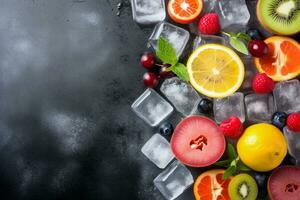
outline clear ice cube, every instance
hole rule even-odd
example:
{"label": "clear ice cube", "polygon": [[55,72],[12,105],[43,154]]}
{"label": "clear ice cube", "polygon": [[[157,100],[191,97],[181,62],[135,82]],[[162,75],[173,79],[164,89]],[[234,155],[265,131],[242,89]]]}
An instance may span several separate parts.
{"label": "clear ice cube", "polygon": [[176,77],[172,77],[174,78],[167,79],[164,81],[160,88],[160,90],[174,106],[177,110],[178,111],[184,115],[187,116],[194,113],[196,110],[199,103],[201,99],[199,95],[191,85],[186,83],[187,82],[182,81]]}
{"label": "clear ice cube", "polygon": [[281,82],[277,83],[273,92],[274,97],[277,110],[278,111],[287,112],[285,113],[289,114],[293,112],[299,112],[300,110],[300,84],[298,80],[294,79],[289,81]]}
{"label": "clear ice cube", "polygon": [[213,43],[213,44],[217,44],[226,45],[226,41],[223,37],[212,35],[201,35],[197,36],[194,40],[193,45],[193,50],[194,50],[200,46],[204,44]]}
{"label": "clear ice cube", "polygon": [[248,22],[250,18],[250,14],[247,6],[245,0],[219,0],[216,7],[216,11],[219,17],[220,25],[222,29],[224,29],[232,25],[239,25],[243,26],[247,25]]}
{"label": "clear ice cube", "polygon": [[176,198],[181,194],[189,187],[193,184],[194,180],[192,175],[191,173],[183,164],[176,160],[168,167],[162,172],[153,180],[154,184],[157,188],[167,200],[172,200]]}
{"label": "clear ice cube", "polygon": [[245,92],[248,91],[252,90],[252,82],[254,77],[257,73],[257,71],[254,62],[253,58],[249,56],[241,56],[242,62],[243,60],[245,70],[244,81],[241,87],[240,86],[240,90]]}
{"label": "clear ice cube", "polygon": [[141,118],[151,126],[156,126],[162,121],[168,117],[173,111],[173,107],[164,99],[156,92],[152,89],[148,88],[131,106],[134,112]]}
{"label": "clear ice cube", "polygon": [[172,45],[176,52],[178,57],[182,54],[185,48],[190,36],[189,32],[184,29],[171,24],[166,22],[162,22],[158,24],[157,24],[154,29],[149,39],[148,45],[149,45],[156,50],[157,48],[157,42],[160,36],[167,40]]}
{"label": "clear ice cube", "polygon": [[244,97],[243,93],[237,92],[232,95],[228,97],[224,98],[220,98],[214,99],[214,103],[213,108],[214,112],[214,116],[217,123],[221,123],[222,121],[227,119],[231,116],[238,116],[242,123],[243,122],[245,121],[245,112],[244,101]]}
{"label": "clear ice cube", "polygon": [[159,134],[154,134],[144,145],[141,150],[144,155],[150,160],[158,167],[162,169],[164,169],[171,161],[174,157],[174,156],[170,147],[170,145],[168,141],[163,137]]}
{"label": "clear ice cube", "polygon": [[131,0],[131,2],[133,18],[137,23],[146,25],[149,24],[154,24],[164,20],[166,16],[165,5],[165,1],[163,0]]}
{"label": "clear ice cube", "polygon": [[288,144],[288,151],[290,155],[294,158],[295,158],[297,166],[298,165],[300,165],[300,132],[294,132],[288,129],[288,127],[284,127],[283,131],[284,133],[284,135]]}
{"label": "clear ice cube", "polygon": [[203,13],[209,13],[215,10],[217,3],[218,0],[204,0],[204,4]]}
{"label": "clear ice cube", "polygon": [[275,110],[273,96],[269,94],[250,94],[246,96],[245,97],[245,104],[247,116],[247,120],[251,122],[271,122],[271,117]]}

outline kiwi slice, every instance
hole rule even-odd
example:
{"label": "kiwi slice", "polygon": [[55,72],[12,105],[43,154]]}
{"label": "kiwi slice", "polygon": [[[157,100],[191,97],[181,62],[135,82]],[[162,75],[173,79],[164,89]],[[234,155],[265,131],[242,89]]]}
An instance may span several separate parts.
{"label": "kiwi slice", "polygon": [[231,199],[236,200],[256,200],[258,193],[258,187],[256,182],[254,178],[247,174],[239,174],[232,179],[229,185],[229,195]]}
{"label": "kiwi slice", "polygon": [[257,6],[257,16],[262,25],[267,29],[278,34],[285,35],[292,35],[300,32],[300,0],[259,0]]}

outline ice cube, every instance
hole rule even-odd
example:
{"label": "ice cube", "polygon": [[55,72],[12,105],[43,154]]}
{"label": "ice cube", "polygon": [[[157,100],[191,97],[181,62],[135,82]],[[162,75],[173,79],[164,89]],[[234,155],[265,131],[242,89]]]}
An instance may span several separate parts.
{"label": "ice cube", "polygon": [[219,0],[216,7],[216,11],[219,17],[220,25],[222,29],[224,29],[232,25],[239,25],[243,26],[247,25],[248,22],[250,18],[250,14],[247,6],[245,2],[245,0]]}
{"label": "ice cube", "polygon": [[273,96],[269,94],[250,94],[246,96],[245,97],[245,104],[247,115],[247,120],[251,122],[271,122],[271,117],[275,110]]}
{"label": "ice cube", "polygon": [[190,36],[189,32],[184,29],[171,24],[166,22],[162,22],[158,24],[157,24],[154,29],[149,39],[148,45],[149,45],[156,50],[157,48],[157,40],[158,40],[160,36],[167,40],[172,45],[176,52],[178,57],[180,56],[185,48]]}
{"label": "ice cube", "polygon": [[221,123],[223,120],[227,119],[231,116],[238,116],[242,123],[243,122],[245,121],[245,114],[244,101],[244,97],[243,93],[237,92],[232,95],[228,97],[224,98],[220,98],[214,99],[214,103],[213,108],[214,112],[214,116],[217,123]]}
{"label": "ice cube", "polygon": [[249,56],[241,56],[242,62],[243,60],[245,70],[244,81],[241,87],[240,86],[240,91],[247,92],[245,91],[250,91],[252,88],[252,82],[254,77],[257,73],[257,71],[254,62],[253,58]]}
{"label": "ice cube", "polygon": [[156,126],[162,121],[168,117],[173,111],[173,107],[164,99],[156,92],[152,89],[148,88],[131,106],[134,112],[141,118],[151,126]]}
{"label": "ice cube", "polygon": [[289,114],[293,112],[299,112],[300,110],[300,84],[298,80],[294,79],[289,81],[281,82],[277,83],[273,92],[274,97],[277,110],[278,111],[280,111],[285,112]]}
{"label": "ice cube", "polygon": [[154,24],[164,20],[166,16],[165,5],[165,1],[163,0],[131,0],[131,2],[133,18],[137,23],[142,24]]}
{"label": "ice cube", "polygon": [[217,3],[218,0],[204,0],[204,6],[203,13],[209,13],[215,10]]}
{"label": "ice cube", "polygon": [[172,77],[174,78],[166,79],[160,87],[160,91],[163,93],[179,112],[186,116],[193,114],[196,110],[199,103],[201,99],[197,92],[196,92],[192,86],[183,81],[182,81],[176,77]]}
{"label": "ice cube", "polygon": [[154,134],[144,145],[141,150],[144,155],[150,160],[158,167],[162,169],[165,168],[174,157],[174,156],[170,148],[170,145],[168,141],[163,137],[159,134]]}
{"label": "ice cube", "polygon": [[193,50],[194,50],[200,46],[204,44],[208,44],[209,43],[225,45],[226,44],[226,40],[222,37],[213,35],[201,35],[197,36],[194,40],[193,46]]}
{"label": "ice cube", "polygon": [[176,160],[168,167],[162,172],[153,180],[154,184],[157,188],[167,200],[172,200],[176,198],[181,194],[189,187],[193,184],[194,180],[192,175],[190,171],[182,164],[178,161]]}
{"label": "ice cube", "polygon": [[294,132],[288,129],[288,127],[284,127],[283,131],[284,133],[284,135],[288,144],[288,151],[290,155],[294,158],[295,158],[297,165],[300,165],[300,132]]}

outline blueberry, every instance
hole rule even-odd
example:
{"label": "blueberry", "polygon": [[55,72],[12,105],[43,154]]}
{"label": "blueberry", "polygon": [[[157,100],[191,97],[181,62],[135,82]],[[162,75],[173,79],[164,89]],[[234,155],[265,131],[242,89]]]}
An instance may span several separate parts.
{"label": "blueberry", "polygon": [[167,122],[166,122],[162,124],[161,125],[159,129],[161,134],[167,136],[171,135],[173,132],[173,127],[171,123]]}
{"label": "blueberry", "polygon": [[265,185],[267,180],[267,176],[265,174],[261,173],[257,173],[255,172],[253,176],[257,183],[259,187],[264,187]]}
{"label": "blueberry", "polygon": [[253,176],[256,181],[259,188],[258,200],[259,199],[264,199],[267,195],[267,188],[266,190],[267,186],[268,176],[266,174],[262,173],[260,173],[254,172]]}
{"label": "blueberry", "polygon": [[199,102],[198,107],[198,111],[201,113],[207,114],[211,112],[212,110],[213,104],[211,100],[204,98]]}
{"label": "blueberry", "polygon": [[249,29],[248,31],[247,29],[247,34],[252,38],[250,39],[258,40],[262,40],[263,39],[260,33],[257,29]]}
{"label": "blueberry", "polygon": [[286,125],[287,115],[286,113],[282,112],[275,112],[272,117],[272,124],[279,128],[280,129],[281,129]]}

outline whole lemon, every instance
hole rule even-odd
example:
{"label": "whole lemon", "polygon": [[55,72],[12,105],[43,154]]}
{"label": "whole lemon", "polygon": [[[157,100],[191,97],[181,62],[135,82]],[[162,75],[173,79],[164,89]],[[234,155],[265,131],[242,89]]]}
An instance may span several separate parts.
{"label": "whole lemon", "polygon": [[240,158],[246,165],[254,170],[262,172],[271,170],[275,168],[280,165],[287,153],[287,144],[285,139],[281,131],[273,125],[264,123],[259,123],[261,124],[256,124],[248,127],[238,141],[237,146],[237,150]]}

